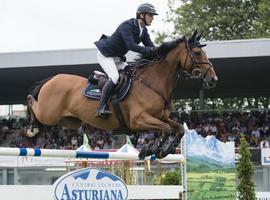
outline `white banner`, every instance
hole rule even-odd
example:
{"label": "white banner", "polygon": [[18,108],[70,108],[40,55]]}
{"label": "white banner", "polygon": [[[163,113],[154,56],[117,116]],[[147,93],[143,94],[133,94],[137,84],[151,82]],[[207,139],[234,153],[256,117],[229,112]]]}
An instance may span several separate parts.
{"label": "white banner", "polygon": [[256,192],[256,200],[270,200],[270,192]]}
{"label": "white banner", "polygon": [[[31,167],[40,166],[49,167],[54,166],[52,167],[60,166],[58,167],[65,166],[66,166],[66,162],[64,162],[68,159],[64,158],[58,158],[36,157],[23,157],[5,156],[0,156],[0,167]],[[71,163],[69,164],[72,166],[75,164]]]}
{"label": "white banner", "polygon": [[261,164],[265,166],[266,165],[270,165],[270,148],[262,148],[261,151]]}

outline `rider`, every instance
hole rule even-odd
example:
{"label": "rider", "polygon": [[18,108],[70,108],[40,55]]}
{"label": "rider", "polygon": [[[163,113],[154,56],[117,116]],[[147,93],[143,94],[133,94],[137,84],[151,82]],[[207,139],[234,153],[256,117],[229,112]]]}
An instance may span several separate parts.
{"label": "rider", "polygon": [[[136,13],[136,19],[134,18],[125,21],[120,24],[112,35],[108,36],[102,35],[101,39],[95,42],[95,44],[98,48],[97,53],[97,59],[99,63],[105,72],[108,76],[108,79],[103,88],[100,101],[100,104],[96,112],[97,116],[105,119],[109,117],[110,111],[106,109],[107,103],[116,85],[119,78],[118,70],[123,69],[128,65],[125,59],[125,55],[129,50],[140,53],[146,58],[151,58],[155,53],[155,49],[154,45],[149,36],[146,26],[150,26],[153,20],[154,15],[158,15],[156,11],[154,6],[148,3],[145,3],[138,6]],[[144,46],[137,45],[142,42]]]}

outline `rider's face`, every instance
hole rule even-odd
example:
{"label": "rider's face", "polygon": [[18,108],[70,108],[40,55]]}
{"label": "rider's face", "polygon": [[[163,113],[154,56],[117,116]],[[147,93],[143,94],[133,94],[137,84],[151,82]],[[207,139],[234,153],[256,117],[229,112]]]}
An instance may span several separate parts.
{"label": "rider's face", "polygon": [[154,15],[152,14],[145,14],[145,16],[146,26],[150,26],[154,18]]}
{"label": "rider's face", "polygon": [[142,20],[144,17],[145,19],[146,24],[144,24],[145,23],[141,20],[141,24],[142,22],[144,25],[149,26],[150,26],[154,18],[154,15],[152,14],[141,14],[140,16]]}

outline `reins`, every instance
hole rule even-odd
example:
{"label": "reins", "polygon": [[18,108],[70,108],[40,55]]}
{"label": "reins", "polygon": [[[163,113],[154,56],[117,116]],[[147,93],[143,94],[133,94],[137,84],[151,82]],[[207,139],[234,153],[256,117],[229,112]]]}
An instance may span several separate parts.
{"label": "reins", "polygon": [[[163,99],[164,103],[164,110],[165,110],[171,101],[172,98],[175,90],[177,81],[179,77],[179,68],[177,71],[177,75],[174,81],[171,93],[167,99],[161,92],[154,88],[147,82],[141,78],[140,77],[147,69],[148,68],[154,66],[152,65],[148,65],[146,66],[145,67],[140,74],[136,75],[137,69],[134,70],[131,76],[135,79],[133,80],[137,80],[144,85],[153,91],[157,94]],[[150,63],[157,63],[161,61],[159,60],[152,60],[154,61],[150,61]]]}

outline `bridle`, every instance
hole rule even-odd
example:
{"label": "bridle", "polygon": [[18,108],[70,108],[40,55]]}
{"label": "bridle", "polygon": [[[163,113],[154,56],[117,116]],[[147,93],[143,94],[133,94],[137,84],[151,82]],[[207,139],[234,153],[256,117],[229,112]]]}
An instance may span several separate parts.
{"label": "bridle", "polygon": [[[211,62],[205,62],[199,61],[195,58],[195,54],[192,50],[193,48],[198,47],[203,47],[199,44],[191,45],[191,47],[188,43],[187,38],[185,41],[185,45],[187,52],[185,59],[184,66],[183,64],[182,70],[184,79],[202,79],[203,81],[203,87],[207,89],[209,89],[215,87],[215,84],[211,84],[210,86],[209,82],[206,80],[206,76],[210,69],[214,67],[213,66]],[[201,65],[204,64],[208,65],[208,67],[206,71],[204,72],[201,71],[201,69],[199,69],[200,64]],[[191,68],[189,69],[185,66],[187,66],[187,61],[189,56],[190,57],[191,63]],[[181,63],[178,64],[181,65]]]}
{"label": "bridle", "polygon": [[[195,53],[191,50],[196,47],[200,47],[200,45],[189,46],[187,39],[185,39],[185,45],[187,52],[185,60],[184,65],[182,68],[182,71],[185,79],[197,79],[202,78],[203,80],[203,87],[209,89],[216,86],[215,85],[215,84],[211,85],[207,82],[206,77],[206,75],[208,72],[213,66],[211,62],[206,62],[198,61],[195,57]],[[163,98],[164,102],[164,110],[169,104],[169,103],[173,97],[178,79],[179,79],[179,72],[181,68],[181,63],[178,63],[178,67],[177,74],[174,80],[172,80],[172,90],[170,95],[166,98],[162,93],[151,86],[148,82],[143,79],[139,77],[144,73],[146,68],[143,69],[141,73],[136,75],[137,69],[132,70],[131,76],[133,77],[133,80],[137,80],[144,85],[150,89]],[[199,65],[203,65],[201,64],[206,64],[209,66],[205,72],[203,72],[199,69]],[[191,59],[191,68],[189,71],[187,68],[187,62],[189,55]],[[155,62],[159,62],[154,60],[155,61],[151,61],[152,63]],[[198,73],[198,75],[195,74]]]}

